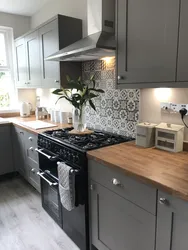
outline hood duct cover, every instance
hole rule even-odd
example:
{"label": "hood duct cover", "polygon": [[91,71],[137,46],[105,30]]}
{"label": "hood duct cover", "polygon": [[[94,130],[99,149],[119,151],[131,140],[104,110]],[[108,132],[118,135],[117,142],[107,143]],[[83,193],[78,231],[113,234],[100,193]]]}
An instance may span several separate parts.
{"label": "hood duct cover", "polygon": [[[104,57],[110,57],[115,56],[116,43],[115,36],[115,0],[88,0],[88,32],[92,34],[78,41],[48,57],[46,60],[59,61],[84,61],[100,59]],[[97,31],[98,28],[100,31],[92,33],[92,31]]]}

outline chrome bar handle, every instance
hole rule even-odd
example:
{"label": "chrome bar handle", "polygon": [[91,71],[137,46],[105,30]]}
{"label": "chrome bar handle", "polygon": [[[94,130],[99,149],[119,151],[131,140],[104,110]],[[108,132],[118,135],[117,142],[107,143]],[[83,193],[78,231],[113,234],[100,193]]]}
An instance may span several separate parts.
{"label": "chrome bar handle", "polygon": [[40,149],[36,148],[35,151],[41,154],[50,160],[55,160],[59,157],[57,156],[59,155],[51,156],[43,152],[44,149]]}
{"label": "chrome bar handle", "polygon": [[56,186],[59,184],[56,182],[54,183],[49,181],[49,180],[42,175],[46,174],[44,173],[37,172],[37,175],[41,177],[43,179],[51,186]]}

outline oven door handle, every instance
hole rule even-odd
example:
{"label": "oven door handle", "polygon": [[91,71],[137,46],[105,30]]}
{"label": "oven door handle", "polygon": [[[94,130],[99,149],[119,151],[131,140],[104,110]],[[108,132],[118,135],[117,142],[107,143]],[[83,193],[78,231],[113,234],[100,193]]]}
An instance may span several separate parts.
{"label": "oven door handle", "polygon": [[43,173],[37,172],[37,175],[41,177],[43,179],[51,186],[57,186],[58,184],[59,183],[55,182],[54,183],[49,181],[48,179],[44,177],[44,174],[46,173],[42,172]]}
{"label": "oven door handle", "polygon": [[51,156],[43,152],[44,149],[40,149],[36,148],[35,151],[39,153],[40,154],[41,154],[50,160],[53,161],[57,160],[59,157],[58,155]]}

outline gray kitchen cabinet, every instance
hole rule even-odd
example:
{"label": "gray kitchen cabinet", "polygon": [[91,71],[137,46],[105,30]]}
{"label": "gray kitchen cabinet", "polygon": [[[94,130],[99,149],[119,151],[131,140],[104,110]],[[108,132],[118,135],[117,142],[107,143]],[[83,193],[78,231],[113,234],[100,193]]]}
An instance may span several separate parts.
{"label": "gray kitchen cabinet", "polygon": [[159,191],[158,196],[158,208],[157,223],[157,227],[156,250],[187,250],[188,248],[188,202],[186,202],[175,197]]}
{"label": "gray kitchen cabinet", "polygon": [[6,174],[9,173],[14,172],[13,160],[12,153],[11,133],[11,130],[10,125],[1,125],[0,128],[0,175]]}
{"label": "gray kitchen cabinet", "polygon": [[30,88],[40,87],[41,85],[41,76],[40,57],[40,53],[39,38],[38,31],[34,31],[26,36],[25,39],[26,52],[27,70],[27,87]]}
{"label": "gray kitchen cabinet", "polygon": [[15,170],[19,172],[23,177],[27,179],[27,170],[25,162],[26,162],[25,148],[24,135],[24,130],[21,129],[16,127],[13,127],[13,156],[15,168]]}
{"label": "gray kitchen cabinet", "polygon": [[[188,11],[188,1],[186,0],[181,0],[180,18],[179,35],[178,54],[177,73],[177,81],[180,82],[188,82],[188,72],[187,68],[188,62],[188,49],[187,51],[188,37],[187,29],[188,17],[187,13]],[[178,88],[178,85],[177,86]]]}
{"label": "gray kitchen cabinet", "polygon": [[40,52],[41,54],[40,58],[42,67],[42,87],[48,88],[52,87],[59,88],[60,86],[60,63],[58,62],[50,61],[46,61],[45,58],[59,50],[59,40],[58,23],[58,19],[55,19],[55,20],[47,24],[39,29],[40,45]]}
{"label": "gray kitchen cabinet", "polygon": [[46,88],[60,88],[60,86],[67,87],[67,82],[66,75],[68,75],[72,78],[78,78],[81,74],[81,62],[62,62],[46,61],[45,59],[52,54],[82,38],[82,20],[70,17],[58,15],[41,25],[31,32],[29,32],[21,37],[16,39],[15,43],[16,49],[17,75],[16,88],[35,88],[39,87]]}
{"label": "gray kitchen cabinet", "polygon": [[26,87],[27,81],[27,71],[26,56],[25,39],[23,38],[19,38],[21,39],[16,40],[15,45],[16,63],[16,87]]}
{"label": "gray kitchen cabinet", "polygon": [[138,206],[106,188],[99,184],[91,180],[90,201],[91,225],[91,240],[92,244],[99,250],[154,250],[155,246],[155,225],[156,217],[150,213]]}
{"label": "gray kitchen cabinet", "polygon": [[36,135],[25,130],[21,128],[14,126],[13,129],[13,144],[14,162],[16,171],[18,171],[32,186],[40,192],[40,179],[37,173],[39,170],[39,162],[38,155],[35,149],[37,146],[37,135]]}
{"label": "gray kitchen cabinet", "polygon": [[[140,88],[170,86],[176,81],[177,55],[179,17],[180,0],[132,0],[131,1],[125,0],[117,0],[117,64],[118,88]],[[184,68],[187,66],[184,63]],[[186,0],[182,2],[185,4]],[[185,12],[186,17],[187,19],[186,10]],[[184,24],[185,28],[186,30],[186,24]],[[184,51],[185,47],[181,49]]]}
{"label": "gray kitchen cabinet", "polygon": [[[74,63],[70,62],[57,62],[44,60],[49,56],[82,38],[82,21],[78,19],[61,15],[57,15],[54,20],[50,21],[41,27],[39,28],[40,46],[41,55],[42,75],[42,88],[59,88],[61,84],[61,86],[66,87],[67,82],[66,75],[70,75],[71,78],[78,78],[81,74],[81,63],[79,62]],[[71,32],[69,31],[71,27]]]}

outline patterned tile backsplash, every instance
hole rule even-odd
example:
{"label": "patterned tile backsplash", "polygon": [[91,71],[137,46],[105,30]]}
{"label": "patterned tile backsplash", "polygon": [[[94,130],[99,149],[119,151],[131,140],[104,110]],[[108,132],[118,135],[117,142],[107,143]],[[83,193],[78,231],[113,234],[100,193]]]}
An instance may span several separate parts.
{"label": "patterned tile backsplash", "polygon": [[139,104],[140,90],[135,90],[127,89],[119,90],[115,88],[115,58],[110,62],[101,61],[92,61],[84,62],[82,66],[83,70],[83,80],[88,81],[92,75],[95,75],[96,87],[104,89],[105,93],[94,99],[93,98],[96,108],[96,113],[88,104],[86,107],[86,120],[87,126],[94,129],[98,129],[120,134],[122,135],[131,136],[135,137],[135,130],[139,115]]}

